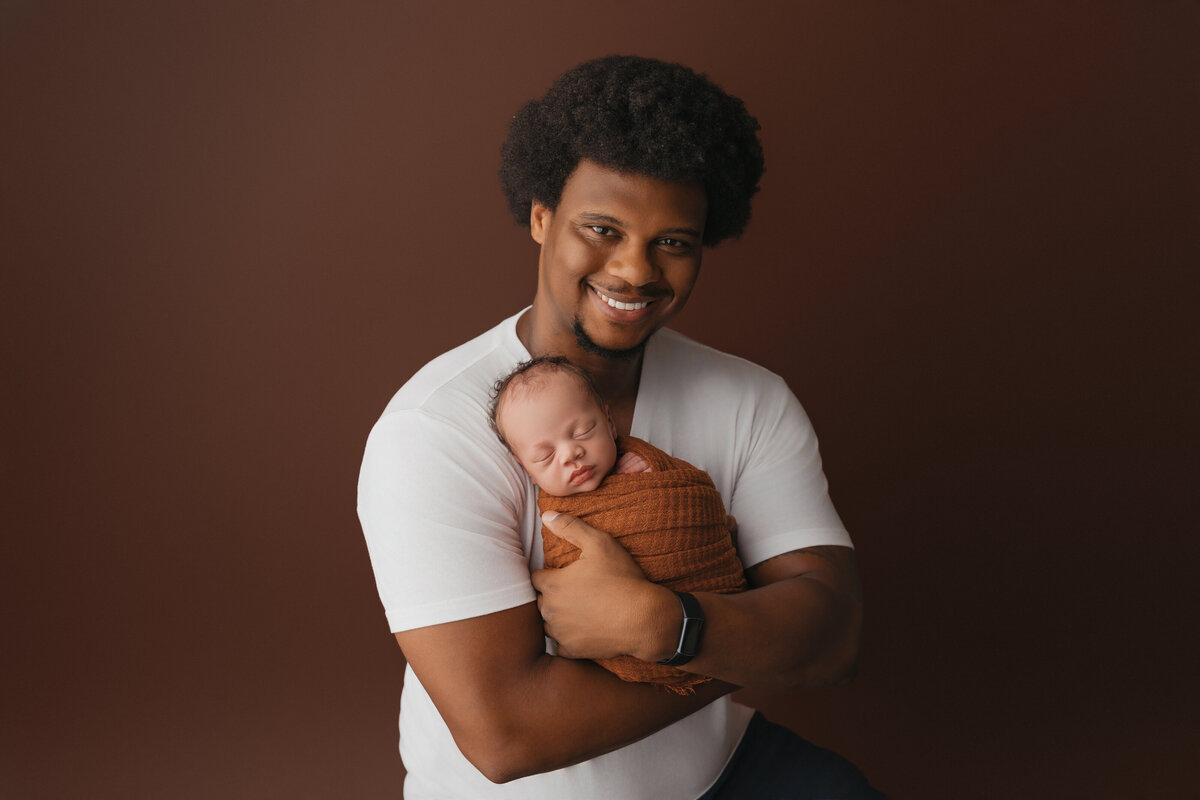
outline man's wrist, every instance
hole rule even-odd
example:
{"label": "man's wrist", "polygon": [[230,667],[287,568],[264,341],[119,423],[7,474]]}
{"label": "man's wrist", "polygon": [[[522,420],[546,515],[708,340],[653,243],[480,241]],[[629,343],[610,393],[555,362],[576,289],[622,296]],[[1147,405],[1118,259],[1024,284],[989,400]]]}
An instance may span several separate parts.
{"label": "man's wrist", "polygon": [[705,621],[704,610],[695,596],[686,592],[674,592],[680,603],[683,618],[675,651],[670,657],[659,660],[659,664],[671,666],[681,666],[691,661],[699,652]]}
{"label": "man's wrist", "polygon": [[648,589],[642,602],[640,613],[641,623],[636,627],[640,634],[638,646],[631,655],[643,661],[653,663],[671,656],[675,653],[680,628],[683,621],[683,613],[678,599],[674,592],[662,586],[648,582]]}

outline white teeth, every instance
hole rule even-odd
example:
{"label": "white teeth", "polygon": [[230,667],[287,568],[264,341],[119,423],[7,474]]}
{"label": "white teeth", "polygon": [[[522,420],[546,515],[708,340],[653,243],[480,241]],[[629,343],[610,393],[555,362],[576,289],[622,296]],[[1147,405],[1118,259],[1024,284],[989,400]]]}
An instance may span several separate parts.
{"label": "white teeth", "polygon": [[611,298],[596,290],[597,295],[613,308],[630,311],[645,308],[649,303],[648,301],[636,303],[625,303]]}

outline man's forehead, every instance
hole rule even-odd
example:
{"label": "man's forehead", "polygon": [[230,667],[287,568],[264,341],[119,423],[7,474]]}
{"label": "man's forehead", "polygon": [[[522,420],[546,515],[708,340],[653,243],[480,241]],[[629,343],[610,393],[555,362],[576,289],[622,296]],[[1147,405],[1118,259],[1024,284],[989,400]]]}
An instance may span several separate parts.
{"label": "man's forehead", "polygon": [[580,212],[627,224],[634,220],[624,218],[634,214],[643,219],[649,211],[662,224],[695,230],[702,228],[707,208],[707,199],[703,185],[698,182],[680,182],[668,181],[639,173],[620,171],[583,159],[565,182],[561,201],[577,207]]}

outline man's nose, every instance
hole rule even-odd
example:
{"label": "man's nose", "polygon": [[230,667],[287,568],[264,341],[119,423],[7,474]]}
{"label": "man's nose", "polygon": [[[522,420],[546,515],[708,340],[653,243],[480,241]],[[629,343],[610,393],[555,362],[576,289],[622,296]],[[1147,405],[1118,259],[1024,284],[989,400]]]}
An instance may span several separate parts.
{"label": "man's nose", "polygon": [[649,284],[658,278],[659,273],[658,269],[646,247],[634,241],[628,241],[615,251],[606,266],[606,271],[635,287]]}

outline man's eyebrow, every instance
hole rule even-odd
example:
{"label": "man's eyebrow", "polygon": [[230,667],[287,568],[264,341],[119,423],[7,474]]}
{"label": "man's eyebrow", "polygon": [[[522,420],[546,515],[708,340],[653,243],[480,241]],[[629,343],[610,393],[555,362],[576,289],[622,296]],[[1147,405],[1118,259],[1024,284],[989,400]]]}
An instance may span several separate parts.
{"label": "man's eyebrow", "polygon": [[661,234],[680,234],[689,235],[698,238],[702,235],[699,231],[691,228],[682,227],[678,228],[674,228],[662,231]]}
{"label": "man's eyebrow", "polygon": [[626,224],[623,220],[604,214],[592,212],[584,212],[578,216],[582,221],[590,223],[602,223],[611,224],[619,226],[625,226]]}
{"label": "man's eyebrow", "polygon": [[[592,212],[584,212],[579,215],[579,219],[583,222],[588,223],[599,223],[612,225],[623,227],[627,225],[623,220],[604,214]],[[679,227],[659,231],[660,235],[671,234],[676,234],[689,235],[698,238],[702,235],[698,230],[686,227]]]}

